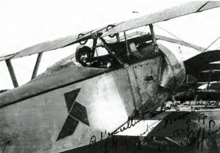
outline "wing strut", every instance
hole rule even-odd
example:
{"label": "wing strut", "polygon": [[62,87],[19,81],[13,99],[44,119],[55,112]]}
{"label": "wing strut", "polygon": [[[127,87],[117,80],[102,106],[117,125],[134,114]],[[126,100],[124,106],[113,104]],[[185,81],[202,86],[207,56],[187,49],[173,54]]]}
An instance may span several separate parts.
{"label": "wing strut", "polygon": [[127,40],[126,35],[126,31],[124,31],[124,36],[126,47],[128,59],[130,55],[131,54],[129,49]]}
{"label": "wing strut", "polygon": [[92,57],[94,57],[95,52],[96,48],[97,40],[99,38],[94,38],[93,40],[92,53]]}
{"label": "wing strut", "polygon": [[15,73],[14,74],[14,70],[11,62],[10,59],[8,59],[4,62],[6,62],[7,67],[10,74],[13,85],[15,88],[18,87],[18,84]]}
{"label": "wing strut", "polygon": [[117,57],[116,56],[111,50],[105,40],[101,37],[98,38],[102,41],[102,42],[104,45],[106,49],[109,53],[109,54],[113,56],[117,59],[120,64],[124,65],[125,64],[122,60]]}
{"label": "wing strut", "polygon": [[152,37],[153,42],[154,44],[155,52],[159,52],[158,49],[158,47],[155,34],[154,32],[153,25],[151,24],[149,25]]}
{"label": "wing strut", "polygon": [[38,69],[40,65],[40,60],[41,62],[43,52],[39,53],[36,61],[34,69],[32,75],[31,80],[32,80],[36,77],[38,70]]}

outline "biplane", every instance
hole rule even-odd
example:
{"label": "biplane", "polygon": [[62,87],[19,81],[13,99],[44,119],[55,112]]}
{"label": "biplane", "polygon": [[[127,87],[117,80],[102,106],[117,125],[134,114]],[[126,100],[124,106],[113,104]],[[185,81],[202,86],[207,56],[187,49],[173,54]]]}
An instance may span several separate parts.
{"label": "biplane", "polygon": [[[153,24],[171,19],[220,7],[220,2],[214,1],[197,1],[131,20],[115,24],[111,24],[104,27],[51,41],[41,43],[12,54],[0,57],[0,62],[5,60],[15,89],[5,90],[0,93],[0,153],[43,153],[54,152],[73,153],[130,152],[206,152],[218,152],[218,146],[219,123],[218,119],[219,111],[213,111],[212,106],[216,109],[219,98],[219,64],[220,54],[219,50],[207,51],[199,46],[175,39],[155,34]],[[77,57],[75,53],[56,63],[41,74],[36,75],[44,52],[66,47],[71,45],[80,46],[81,54],[85,49],[90,51]],[[31,55],[38,54],[31,81],[19,87],[13,68],[11,60]],[[163,45],[157,42],[162,40],[190,47],[200,51],[198,55],[184,61]],[[190,109],[174,109],[165,105],[170,100],[173,106],[183,105],[193,101],[187,105]],[[194,106],[208,100],[207,107],[201,107],[191,110]],[[143,33],[135,30],[141,27],[149,28],[150,33]],[[78,61],[87,59],[84,65]],[[92,43],[92,46],[88,46],[88,42]],[[177,100],[181,104],[176,104]],[[148,126],[149,121],[152,125]],[[201,89],[205,84],[205,88]]]}

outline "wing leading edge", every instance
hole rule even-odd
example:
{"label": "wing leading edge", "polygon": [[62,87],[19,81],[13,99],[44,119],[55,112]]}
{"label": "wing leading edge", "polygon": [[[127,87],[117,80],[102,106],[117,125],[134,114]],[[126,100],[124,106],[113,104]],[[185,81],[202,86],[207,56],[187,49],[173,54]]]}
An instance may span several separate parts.
{"label": "wing leading edge", "polygon": [[220,7],[220,2],[214,1],[207,1],[209,2],[201,1],[196,1],[192,2],[169,9],[152,14],[148,15],[116,24],[114,25],[117,25],[109,30],[105,30],[107,26],[94,30],[89,31],[66,37],[54,40],[41,43],[35,45],[22,50],[16,53],[0,57],[0,61],[5,61],[3,60],[18,58],[31,55],[40,53],[57,49],[65,47],[73,44],[79,42],[92,38],[95,33],[100,32],[102,33],[102,37],[129,30],[143,26],[159,22],[164,21],[182,16],[203,11],[214,8],[219,7]]}
{"label": "wing leading edge", "polygon": [[169,20],[175,18],[191,14],[201,12],[206,10],[211,9],[218,7],[220,7],[220,2],[214,1],[195,1],[187,3],[186,4],[174,7],[173,8],[162,11],[148,15],[146,15],[142,17],[126,21],[119,24],[110,30],[104,33],[103,33],[102,37],[110,35],[124,31],[130,30],[136,28],[160,22]]}

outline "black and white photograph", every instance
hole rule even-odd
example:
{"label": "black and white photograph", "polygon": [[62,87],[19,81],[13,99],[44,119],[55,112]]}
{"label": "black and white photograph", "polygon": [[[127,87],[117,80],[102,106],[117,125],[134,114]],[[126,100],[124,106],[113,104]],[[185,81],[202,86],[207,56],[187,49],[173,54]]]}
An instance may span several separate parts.
{"label": "black and white photograph", "polygon": [[220,19],[220,1],[133,0],[0,0],[0,153],[220,153]]}

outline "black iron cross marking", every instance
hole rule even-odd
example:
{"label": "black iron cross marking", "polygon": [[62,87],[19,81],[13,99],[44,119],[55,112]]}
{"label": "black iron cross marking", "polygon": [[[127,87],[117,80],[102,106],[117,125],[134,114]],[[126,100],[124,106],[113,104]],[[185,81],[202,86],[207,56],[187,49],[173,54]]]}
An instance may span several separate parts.
{"label": "black iron cross marking", "polygon": [[72,91],[68,92],[64,94],[65,99],[68,112],[69,115],[68,115],[66,120],[61,130],[61,131],[58,136],[57,141],[66,137],[73,134],[75,131],[79,122],[80,121],[85,124],[89,126],[89,122],[87,112],[86,107],[82,105],[76,101],[74,100],[76,99],[78,94],[79,94],[80,88]]}

